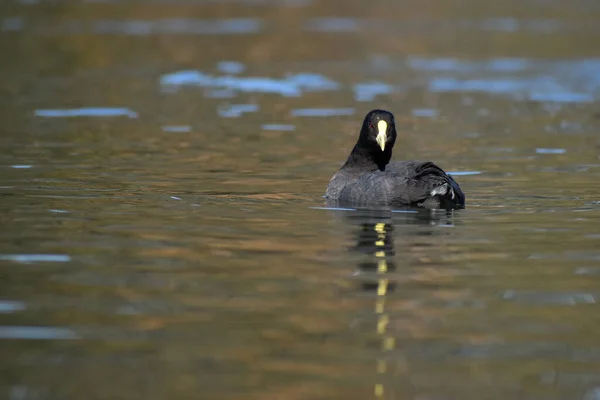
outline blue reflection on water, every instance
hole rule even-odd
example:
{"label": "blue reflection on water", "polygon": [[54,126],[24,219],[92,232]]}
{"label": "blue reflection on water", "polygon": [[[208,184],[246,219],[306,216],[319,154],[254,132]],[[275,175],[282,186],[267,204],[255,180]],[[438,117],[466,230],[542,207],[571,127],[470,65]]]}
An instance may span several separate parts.
{"label": "blue reflection on water", "polygon": [[234,90],[230,89],[207,89],[204,94],[206,98],[211,98],[222,99],[231,98],[235,97],[237,93]]}
{"label": "blue reflection on water", "polygon": [[453,58],[436,58],[410,57],[407,61],[408,68],[431,73],[428,83],[429,90],[435,92],[478,92],[513,96],[518,99],[550,103],[581,103],[594,101],[596,92],[600,89],[600,58],[560,61],[532,60],[520,58],[502,58],[479,61],[462,60]]}
{"label": "blue reflection on water", "polygon": [[511,95],[533,101],[544,102],[574,103],[589,102],[593,101],[594,97],[590,93],[573,92],[565,85],[561,85],[556,82],[542,78],[532,79],[511,79],[507,78],[489,79],[460,79],[447,77],[449,78],[433,78],[429,83],[429,90],[433,92],[485,92],[495,94],[502,94]]}
{"label": "blue reflection on water", "polygon": [[422,109],[415,109],[411,110],[412,114],[417,117],[435,117],[439,114],[438,110],[425,108],[420,108]]}
{"label": "blue reflection on water", "polygon": [[535,92],[531,93],[528,97],[529,100],[540,102],[559,103],[577,103],[594,102],[594,97],[590,94],[586,93],[582,93],[570,92],[565,91],[565,92],[556,93],[542,92]]}
{"label": "blue reflection on water", "polygon": [[321,210],[340,211],[356,211],[356,209],[354,208],[333,207],[308,207],[311,209]]}
{"label": "blue reflection on water", "polygon": [[41,340],[54,340],[77,339],[80,337],[70,329],[58,327],[47,327],[25,326],[0,326],[0,339],[18,339]]}
{"label": "blue reflection on water", "polygon": [[310,31],[329,32],[353,32],[359,29],[359,21],[353,18],[331,17],[327,18],[316,18],[309,20],[306,24],[304,28]]}
{"label": "blue reflection on water", "polygon": [[231,118],[238,117],[245,113],[255,112],[259,111],[259,106],[256,104],[233,104],[225,106],[219,108],[218,112],[220,116],[225,117]]}
{"label": "blue reflection on water", "polygon": [[478,175],[482,173],[481,171],[448,171],[447,173],[454,176],[463,176],[474,175]]}
{"label": "blue reflection on water", "polygon": [[291,115],[294,116],[310,117],[311,116],[323,117],[330,116],[343,116],[352,115],[356,112],[354,108],[307,108],[305,109],[295,109],[291,111]]}
{"label": "blue reflection on water", "polygon": [[550,19],[528,19],[506,18],[488,18],[480,20],[462,21],[462,26],[470,29],[477,30],[503,32],[510,32],[527,31],[541,33],[552,33],[565,28],[564,24],[559,21]]}
{"label": "blue reflection on water", "polygon": [[578,293],[559,293],[549,292],[527,291],[521,291],[509,289],[502,294],[502,299],[512,301],[523,301],[529,304],[559,304],[566,305],[589,304],[593,304],[597,302],[597,294],[584,292]]}
{"label": "blue reflection on water", "polygon": [[[452,58],[428,58],[411,56],[406,61],[406,67],[426,73],[425,84],[430,92],[477,92],[510,96],[516,99],[548,103],[580,103],[593,101],[600,87],[600,58],[562,61],[535,60],[520,58],[497,58],[477,61]],[[245,65],[232,61],[223,61],[217,65],[218,69],[228,73],[223,75],[213,75],[195,70],[184,70],[163,75],[160,79],[160,84],[165,91],[176,91],[183,86],[195,86],[204,88],[206,97],[217,98],[226,98],[235,97],[239,92],[250,93],[274,93],[289,97],[299,96],[307,92],[335,91],[343,88],[342,84],[317,73],[300,73],[281,78],[243,76],[235,75],[244,71]],[[374,101],[379,95],[387,95],[405,88],[380,81],[358,83],[351,85],[355,101]],[[428,111],[414,110],[416,116],[434,116]],[[317,115],[349,115],[345,112],[332,114],[320,110]]]}
{"label": "blue reflection on water", "polygon": [[18,17],[10,17],[12,18],[7,18],[1,21],[0,24],[0,30],[6,32],[12,32],[19,31],[23,29],[24,25],[23,19]]}
{"label": "blue reflection on water", "polygon": [[460,79],[449,77],[445,78],[433,78],[429,83],[429,90],[436,92],[446,92],[457,91],[461,92],[468,91],[477,91],[493,93],[514,93],[524,90],[533,83],[529,80],[503,79]]}
{"label": "blue reflection on water", "polygon": [[506,72],[516,72],[525,70],[531,66],[531,61],[521,58],[498,58],[479,62],[475,61],[470,61],[453,58],[425,58],[414,56],[410,56],[407,61],[408,66],[413,69],[423,71],[450,71],[463,72],[479,70]]}
{"label": "blue reflection on water", "polygon": [[161,128],[163,132],[181,133],[190,132],[192,128],[190,127],[192,126],[184,125],[166,125]]}
{"label": "blue reflection on water", "polygon": [[186,70],[163,75],[160,79],[160,83],[166,90],[175,91],[182,86],[195,86],[207,88],[215,88],[227,90],[234,90],[242,92],[267,93],[274,93],[286,96],[299,96],[306,91],[329,91],[338,89],[341,86],[336,82],[318,74],[310,73],[304,73],[286,76],[286,78],[280,79],[265,77],[244,77],[227,75],[219,76],[215,76],[195,70]]}
{"label": "blue reflection on water", "polygon": [[42,117],[58,118],[63,117],[102,117],[125,116],[132,118],[137,118],[139,114],[127,108],[94,107],[82,107],[84,108],[66,109],[41,109],[35,110],[35,116]]}
{"label": "blue reflection on water", "polygon": [[287,124],[264,124],[260,127],[264,130],[273,131],[294,131],[295,129],[295,125]]}
{"label": "blue reflection on water", "polygon": [[26,304],[20,301],[0,300],[0,313],[12,313],[17,311],[21,311],[26,309]]}
{"label": "blue reflection on water", "polygon": [[463,19],[448,21],[440,23],[438,20],[426,18],[416,18],[404,21],[400,24],[392,19],[380,19],[333,17],[319,17],[308,19],[304,26],[304,30],[318,32],[355,33],[362,31],[395,34],[400,34],[404,32],[418,30],[423,31],[439,29],[446,29],[456,31],[456,29],[481,32],[486,31],[507,33],[522,32],[529,32],[545,34],[552,33],[562,30],[576,28],[576,26],[559,20],[544,18],[527,19],[507,17],[503,18]]}
{"label": "blue reflection on water", "polygon": [[563,148],[536,148],[536,153],[539,154],[562,154],[566,153],[567,150]]}
{"label": "blue reflection on water", "polygon": [[390,94],[394,90],[393,86],[386,83],[380,82],[369,82],[367,83],[361,83],[354,85],[354,96],[356,101],[373,101],[377,95],[381,95]]}
{"label": "blue reflection on water", "polygon": [[245,68],[244,64],[238,62],[232,61],[222,61],[217,64],[217,69],[221,72],[228,74],[237,74],[242,73],[245,69]]}
{"label": "blue reflection on water", "polygon": [[152,20],[103,20],[95,22],[93,26],[93,32],[97,34],[145,35],[156,34],[243,34],[259,32],[262,28],[262,23],[260,20],[251,18],[237,18],[217,20],[203,20],[179,18],[172,19]]}
{"label": "blue reflection on water", "polygon": [[0,260],[12,261],[17,262],[25,263],[36,262],[66,262],[71,261],[71,257],[67,255],[59,254],[0,254]]}

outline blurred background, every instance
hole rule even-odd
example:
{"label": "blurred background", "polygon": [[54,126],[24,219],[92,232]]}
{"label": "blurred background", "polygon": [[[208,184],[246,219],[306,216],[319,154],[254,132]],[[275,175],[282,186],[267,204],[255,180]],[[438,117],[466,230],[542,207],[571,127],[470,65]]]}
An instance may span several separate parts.
{"label": "blurred background", "polygon": [[[600,270],[600,101],[600,3],[595,0],[145,0],[3,0],[0,9],[0,399],[370,399],[600,399],[600,325],[598,305]],[[382,107],[395,113],[399,135],[393,159],[430,159],[454,174],[467,196],[467,209],[455,213],[375,212],[324,209],[322,195],[329,180],[350,152],[365,112]]]}

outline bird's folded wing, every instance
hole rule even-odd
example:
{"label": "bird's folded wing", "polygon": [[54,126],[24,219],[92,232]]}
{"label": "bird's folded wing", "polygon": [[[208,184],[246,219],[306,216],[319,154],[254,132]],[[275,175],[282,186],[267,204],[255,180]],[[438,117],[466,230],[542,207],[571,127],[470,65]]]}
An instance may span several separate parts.
{"label": "bird's folded wing", "polygon": [[405,171],[410,173],[411,177],[407,177],[407,174],[385,171],[370,173],[363,175],[353,184],[347,186],[341,194],[340,199],[354,203],[373,204],[413,205],[435,195],[435,189],[449,183],[448,177],[443,172],[441,174],[423,169],[419,171]]}

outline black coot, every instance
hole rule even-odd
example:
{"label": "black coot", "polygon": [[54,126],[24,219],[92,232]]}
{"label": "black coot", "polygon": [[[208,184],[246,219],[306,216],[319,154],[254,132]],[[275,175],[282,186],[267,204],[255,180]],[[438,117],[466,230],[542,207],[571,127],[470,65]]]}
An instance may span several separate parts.
{"label": "black coot", "polygon": [[457,182],[434,163],[427,161],[404,161],[389,163],[396,138],[396,132],[393,113],[383,110],[373,110],[365,116],[358,140],[345,163],[330,181],[325,194],[328,204],[370,207],[368,206],[416,207],[449,209],[464,208],[465,196]]}

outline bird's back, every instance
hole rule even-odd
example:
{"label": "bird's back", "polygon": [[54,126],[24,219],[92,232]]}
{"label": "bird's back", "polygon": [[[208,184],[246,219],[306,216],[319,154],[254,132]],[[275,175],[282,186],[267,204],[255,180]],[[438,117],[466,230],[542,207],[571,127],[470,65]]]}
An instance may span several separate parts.
{"label": "bird's back", "polygon": [[334,175],[327,189],[326,197],[342,205],[364,206],[368,205],[387,206],[415,206],[429,208],[453,208],[464,205],[464,195],[455,181],[440,168],[431,162],[411,161],[402,161],[393,163],[387,165],[385,171],[362,171],[342,168]]}

